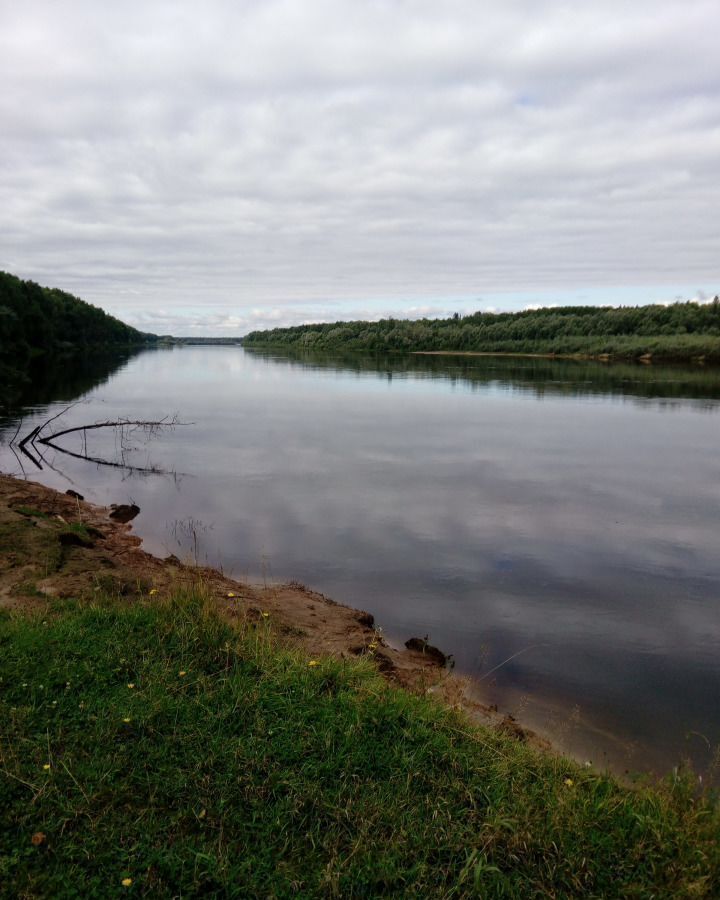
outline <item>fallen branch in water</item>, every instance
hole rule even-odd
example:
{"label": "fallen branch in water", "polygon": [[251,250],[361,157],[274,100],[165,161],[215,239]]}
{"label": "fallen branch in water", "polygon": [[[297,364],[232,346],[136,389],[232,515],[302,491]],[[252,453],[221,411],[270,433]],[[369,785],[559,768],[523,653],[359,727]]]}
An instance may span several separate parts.
{"label": "fallen branch in water", "polygon": [[[149,437],[157,434],[164,428],[173,428],[178,425],[187,423],[180,423],[176,415],[170,418],[166,417],[156,421],[123,419],[111,420],[85,425],[76,426],[52,433],[49,437],[40,438],[36,435],[35,439],[44,444],[52,445],[52,441],[61,436],[72,433],[87,432],[91,430],[106,428],[119,428],[124,432],[127,428],[127,434],[142,428]],[[50,419],[45,425],[54,420]],[[42,425],[40,431],[46,426]]]}
{"label": "fallen branch in water", "polygon": [[[125,459],[125,453],[133,449],[129,444],[130,437],[140,430],[147,440],[155,436],[165,429],[172,429],[179,425],[191,424],[178,421],[177,414],[156,420],[143,420],[122,418],[74,426],[44,434],[47,428],[76,404],[72,404],[58,413],[35,427],[16,444],[21,453],[33,462],[38,469],[42,470],[42,462],[53,468],[43,454],[42,448],[50,448],[57,452],[98,465],[122,469],[132,474],[175,474],[156,466],[137,466],[130,463]],[[120,461],[113,460],[100,456],[91,455],[87,448],[87,436],[88,432],[103,429],[114,429],[119,436],[120,444]],[[71,434],[82,434],[83,448],[81,452],[67,448],[58,443],[56,439]],[[19,427],[10,444],[14,452],[13,445],[19,431]]]}

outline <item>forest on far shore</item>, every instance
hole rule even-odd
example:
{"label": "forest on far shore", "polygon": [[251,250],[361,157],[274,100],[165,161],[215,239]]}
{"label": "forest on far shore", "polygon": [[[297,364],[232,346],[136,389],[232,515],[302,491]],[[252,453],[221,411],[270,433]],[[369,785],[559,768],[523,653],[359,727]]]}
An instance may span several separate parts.
{"label": "forest on far shore", "polygon": [[292,347],[297,349],[426,352],[436,351],[546,354],[627,359],[651,358],[660,361],[700,361],[720,363],[720,300],[716,296],[711,303],[683,302],[632,307],[601,307],[585,306],[551,307],[512,313],[477,312],[464,316],[458,314],[446,319],[405,320],[390,318],[375,322],[359,321],[313,324],[253,332],[244,337],[244,345],[250,347]]}
{"label": "forest on far shore", "polygon": [[127,325],[100,309],[62,290],[40,286],[32,281],[25,281],[8,273],[0,272],[0,360],[20,360],[39,353],[77,349],[139,345],[154,338]]}

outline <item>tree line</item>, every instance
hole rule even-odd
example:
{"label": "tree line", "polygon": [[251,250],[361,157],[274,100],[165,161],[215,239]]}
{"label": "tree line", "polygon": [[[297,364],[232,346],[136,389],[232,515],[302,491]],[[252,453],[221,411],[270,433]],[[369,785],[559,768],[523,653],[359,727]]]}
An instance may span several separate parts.
{"label": "tree line", "polygon": [[252,332],[243,339],[246,346],[285,346],[299,349],[389,351],[433,351],[543,353],[562,355],[615,356],[621,358],[636,358],[649,355],[654,358],[683,360],[700,357],[720,363],[720,300],[716,297],[711,303],[683,302],[632,307],[610,307],[572,306],[507,313],[476,312],[466,316],[455,315],[445,319],[402,320],[390,318],[376,322],[358,321],[306,325]]}
{"label": "tree line", "polygon": [[154,335],[147,335],[129,326],[98,308],[62,290],[40,286],[32,281],[25,281],[8,273],[0,272],[0,358],[16,360],[44,352],[103,347],[133,346],[154,339]]}

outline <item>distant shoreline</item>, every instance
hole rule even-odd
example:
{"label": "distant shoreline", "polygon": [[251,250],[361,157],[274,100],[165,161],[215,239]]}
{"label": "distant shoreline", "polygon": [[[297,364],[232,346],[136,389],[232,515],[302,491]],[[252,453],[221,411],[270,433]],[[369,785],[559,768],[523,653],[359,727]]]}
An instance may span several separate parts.
{"label": "distant shoreline", "polygon": [[277,328],[249,333],[244,340],[244,346],[291,347],[303,350],[365,350],[375,352],[393,351],[412,353],[506,354],[565,358],[705,363],[720,363],[720,298],[716,297],[709,303],[650,304],[636,307],[607,307],[585,306],[549,307],[507,313],[482,311],[440,319],[382,319],[378,321],[344,321]]}

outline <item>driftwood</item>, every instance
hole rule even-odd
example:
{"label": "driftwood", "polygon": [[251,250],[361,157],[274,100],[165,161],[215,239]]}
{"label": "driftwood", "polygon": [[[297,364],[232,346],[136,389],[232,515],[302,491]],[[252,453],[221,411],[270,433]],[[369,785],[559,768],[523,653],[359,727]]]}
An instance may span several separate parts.
{"label": "driftwood", "polygon": [[[122,418],[74,426],[48,432],[48,427],[77,404],[72,404],[35,427],[16,443],[21,424],[19,424],[9,446],[22,466],[14,446],[41,471],[44,464],[52,469],[56,469],[47,459],[44,452],[49,448],[59,453],[102,466],[122,469],[131,474],[175,474],[156,466],[141,467],[131,464],[125,458],[125,453],[131,449],[128,438],[141,431],[146,439],[155,436],[165,429],[171,429],[186,423],[180,423],[176,415],[156,420],[139,420]],[[91,431],[113,429],[119,436],[121,447],[119,461],[89,454],[87,446],[87,434]],[[83,442],[81,451],[72,450],[57,443],[58,439],[71,434],[81,434]]]}

